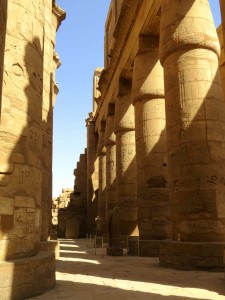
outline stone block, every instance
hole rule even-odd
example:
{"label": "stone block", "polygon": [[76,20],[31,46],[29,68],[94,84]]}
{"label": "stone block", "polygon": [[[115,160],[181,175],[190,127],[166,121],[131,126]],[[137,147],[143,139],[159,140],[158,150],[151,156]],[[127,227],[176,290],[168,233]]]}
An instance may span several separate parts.
{"label": "stone block", "polygon": [[66,223],[66,238],[73,239],[78,238],[79,236],[79,220],[74,218],[74,217],[72,218],[67,220]]}
{"label": "stone block", "polygon": [[13,198],[1,197],[0,198],[0,215],[13,215],[14,209],[14,200]]}
{"label": "stone block", "polygon": [[39,246],[39,250],[42,251],[52,253],[54,254],[56,259],[58,259],[60,256],[60,242],[56,240],[49,240],[51,241],[41,242],[40,242]]}
{"label": "stone block", "polygon": [[30,197],[21,196],[17,196],[16,198],[15,196],[15,207],[28,208],[35,208],[35,202],[34,198]]}
{"label": "stone block", "polygon": [[159,246],[160,242],[159,240],[155,240],[143,241],[140,240],[139,245],[139,255],[145,257],[158,257],[159,255]]}
{"label": "stone block", "polygon": [[222,271],[225,265],[223,261],[225,243],[213,242],[180,242],[167,240],[165,241],[160,241],[159,252],[159,260],[161,265],[166,267],[170,267],[178,269],[195,269],[199,270]]}
{"label": "stone block", "polygon": [[5,262],[5,261],[0,262],[0,289],[1,299],[6,299],[21,300],[26,299],[33,296],[36,296],[52,288],[54,288],[55,284],[55,259],[53,253],[41,252],[39,254],[28,258],[13,260]]}
{"label": "stone block", "polygon": [[122,248],[108,247],[107,250],[107,255],[112,256],[123,256],[123,250]]}

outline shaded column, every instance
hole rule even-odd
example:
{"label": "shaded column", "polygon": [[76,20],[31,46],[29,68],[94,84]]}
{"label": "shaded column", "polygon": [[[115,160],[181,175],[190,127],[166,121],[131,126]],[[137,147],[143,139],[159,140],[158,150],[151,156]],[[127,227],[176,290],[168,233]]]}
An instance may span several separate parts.
{"label": "shaded column", "polygon": [[106,150],[104,145],[105,133],[105,123],[106,122],[102,121],[98,130],[98,141],[97,154],[99,162],[99,178],[98,199],[98,216],[101,218],[102,222],[102,234],[108,233],[107,232],[107,228],[106,207]]}
{"label": "shaded column", "polygon": [[224,29],[222,29],[224,41],[225,39],[225,2],[222,0],[220,0],[221,15],[222,23],[222,28]]}
{"label": "shaded column", "polygon": [[[224,203],[225,189],[225,150],[225,105],[218,66],[218,60],[220,49],[216,31],[208,1],[194,0],[184,0],[180,1],[170,0],[163,0],[161,9],[160,48],[160,58],[164,69],[165,79],[166,121],[168,148],[168,161],[170,181],[170,198],[172,209],[172,225],[173,243],[164,243],[160,249],[160,260],[162,264],[194,267],[208,267],[212,268],[223,267],[223,251],[225,236],[225,207]],[[214,253],[213,259],[210,253]]]}
{"label": "shaded column", "polygon": [[1,0],[0,3],[0,113],[1,111],[2,85],[4,60],[5,41],[6,33],[7,14],[7,11],[8,1]]}
{"label": "shaded column", "polygon": [[221,47],[220,63],[220,67],[221,77],[224,94],[225,96],[225,49],[224,45],[225,37],[225,2],[222,0],[220,0],[221,14],[222,22],[218,29],[218,33]]}
{"label": "shaded column", "polygon": [[[39,253],[40,246],[42,203],[42,152],[43,148],[42,125],[43,92],[44,86],[50,83],[44,81],[44,42],[45,34],[43,30],[45,23],[45,9],[52,11],[52,6],[46,6],[42,0],[32,1],[24,1],[22,6],[20,2],[8,0],[7,26],[5,42],[4,71],[1,99],[0,160],[0,271],[4,270],[4,286],[0,286],[2,292],[1,297],[7,299],[29,298],[55,286],[55,259],[53,253],[43,252]],[[35,270],[35,272],[27,272],[27,270]]]}
{"label": "shaded column", "polygon": [[108,114],[106,118],[105,138],[106,156],[106,210],[107,220],[108,222],[111,214],[112,214],[113,210],[113,209],[116,205],[116,137],[114,133],[114,117],[115,105],[110,103],[109,107]]}
{"label": "shaded column", "polygon": [[167,169],[167,146],[165,126],[165,109],[163,69],[159,61],[159,39],[156,37],[139,37],[139,51],[134,60],[133,75],[132,98],[132,102],[135,108],[136,155],[137,167],[137,184],[138,206],[138,221],[140,240],[140,254],[148,256],[158,256],[159,244],[159,240],[170,238],[171,231],[170,218],[169,195],[167,185],[168,178]]}
{"label": "shaded column", "polygon": [[98,170],[97,149],[97,143],[98,145],[97,135],[95,132],[95,124],[93,120],[93,116],[90,112],[89,117],[86,121],[87,133],[87,232],[94,235],[96,231],[95,219],[98,213]]}
{"label": "shaded column", "polygon": [[43,53],[44,57],[43,64],[43,83],[44,81],[43,90],[42,117],[42,150],[41,154],[42,166],[42,205],[41,240],[43,242],[47,241],[50,237],[51,221],[52,193],[52,175],[53,131],[53,113],[54,101],[56,97],[54,86],[55,82],[54,81],[56,69],[61,65],[58,57],[55,53],[56,32],[63,20],[65,19],[66,15],[65,11],[58,7],[55,2],[47,1],[44,8],[44,15],[45,21],[44,28]]}
{"label": "shaded column", "polygon": [[137,222],[137,209],[136,186],[136,156],[135,137],[134,114],[134,108],[131,103],[131,82],[124,80],[119,80],[119,86],[118,95],[116,100],[115,111],[114,131],[116,136],[116,200],[120,210],[120,235],[138,235]]}

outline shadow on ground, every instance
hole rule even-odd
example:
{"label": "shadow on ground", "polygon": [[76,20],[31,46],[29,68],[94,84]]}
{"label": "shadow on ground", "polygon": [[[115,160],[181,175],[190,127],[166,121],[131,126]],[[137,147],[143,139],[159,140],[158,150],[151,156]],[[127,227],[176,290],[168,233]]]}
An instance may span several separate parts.
{"label": "shadow on ground", "polygon": [[225,281],[223,273],[217,273],[194,271],[181,271],[159,267],[157,258],[135,257],[126,256],[122,257],[116,257],[102,256],[102,250],[97,248],[97,255],[94,254],[94,248],[87,248],[87,240],[82,240],[61,240],[61,256],[56,265],[56,271],[57,283],[55,289],[37,297],[31,299],[51,300],[56,299],[101,300],[126,300],[130,299],[147,300],[189,300],[193,299],[210,300],[225,300]]}

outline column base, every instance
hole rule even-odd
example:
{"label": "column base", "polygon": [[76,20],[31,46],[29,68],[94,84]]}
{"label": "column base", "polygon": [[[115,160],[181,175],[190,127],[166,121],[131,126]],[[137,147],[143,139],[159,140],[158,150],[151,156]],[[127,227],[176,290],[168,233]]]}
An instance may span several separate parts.
{"label": "column base", "polygon": [[[128,250],[128,254],[134,256],[151,257],[159,257],[159,247],[161,240],[139,240],[138,242],[139,237],[129,237],[128,242],[129,240]],[[138,248],[139,246],[139,250]]]}
{"label": "column base", "polygon": [[53,253],[54,254],[56,259],[59,259],[60,255],[60,242],[57,240],[48,240],[50,241],[40,242],[39,246],[39,250],[41,251]]}
{"label": "column base", "polygon": [[0,262],[0,291],[1,299],[7,299],[20,300],[39,295],[50,289],[54,288],[55,284],[55,259],[52,253],[43,252],[39,252],[38,254],[32,257]]}
{"label": "column base", "polygon": [[141,241],[140,239],[139,244],[139,252],[140,256],[145,257],[159,257],[159,247],[161,240],[147,240]]}
{"label": "column base", "polygon": [[123,256],[123,248],[115,247],[108,247],[107,250],[107,255],[112,256]]}
{"label": "column base", "polygon": [[225,265],[223,261],[225,243],[211,242],[181,242],[175,241],[168,240],[164,241],[160,241],[159,257],[160,265],[164,267],[169,267],[177,269],[182,269],[189,270],[193,269],[200,270],[223,271]]}

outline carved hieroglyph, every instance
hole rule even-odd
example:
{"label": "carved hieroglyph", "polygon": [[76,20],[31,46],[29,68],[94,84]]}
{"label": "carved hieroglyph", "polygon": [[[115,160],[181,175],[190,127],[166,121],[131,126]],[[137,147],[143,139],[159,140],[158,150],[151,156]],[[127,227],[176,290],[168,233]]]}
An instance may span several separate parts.
{"label": "carved hieroglyph", "polygon": [[[0,210],[1,220],[0,258],[7,258],[26,257],[37,253],[41,232],[43,239],[47,239],[51,221],[51,194],[52,126],[52,84],[54,77],[55,67],[53,61],[53,47],[51,39],[54,40],[57,27],[54,23],[52,11],[55,5],[55,1],[32,0],[32,1],[8,1],[7,26],[7,32],[5,40],[4,65],[3,81],[1,98],[0,157],[0,196],[1,206]],[[65,17],[65,12],[61,11],[61,18]],[[1,48],[4,43],[1,37]],[[59,14],[57,20],[59,26]],[[1,13],[5,13],[4,8]]]}
{"label": "carved hieroglyph", "polygon": [[148,37],[140,37],[139,42],[139,51],[134,61],[132,95],[132,101],[135,108],[136,155],[137,167],[137,184],[138,206],[138,222],[140,237],[141,240],[165,239],[170,237],[170,216],[167,167],[167,150],[165,126],[165,109],[163,69],[159,61],[159,42],[158,38]]}
{"label": "carved hieroglyph", "polygon": [[22,6],[18,1],[8,1],[8,13],[7,32],[5,46],[4,69],[2,95],[1,109],[0,148],[0,168],[1,178],[0,182],[1,210],[0,208],[1,222],[0,255],[1,258],[30,256],[37,253],[40,237],[41,215],[42,171],[41,153],[43,144],[41,127],[42,123],[43,88],[43,28],[45,24],[44,5],[44,1],[25,1]]}
{"label": "carved hieroglyph", "polygon": [[119,89],[115,107],[114,131],[116,136],[116,199],[120,212],[120,218],[121,222],[120,227],[120,233],[123,235],[128,235],[137,234],[137,208],[136,185],[136,155],[135,136],[134,113],[134,108],[131,102],[131,85],[129,81],[125,80],[121,80],[119,83]]}
{"label": "carved hieroglyph", "polygon": [[163,0],[161,9],[160,54],[161,62],[164,68],[165,80],[166,109],[169,171],[171,182],[171,198],[173,229],[173,239],[180,241],[225,241],[225,207],[224,203],[225,189],[225,142],[224,138],[225,128],[225,105],[218,66],[218,59],[220,52],[219,44],[208,1],[203,0],[189,1]]}

